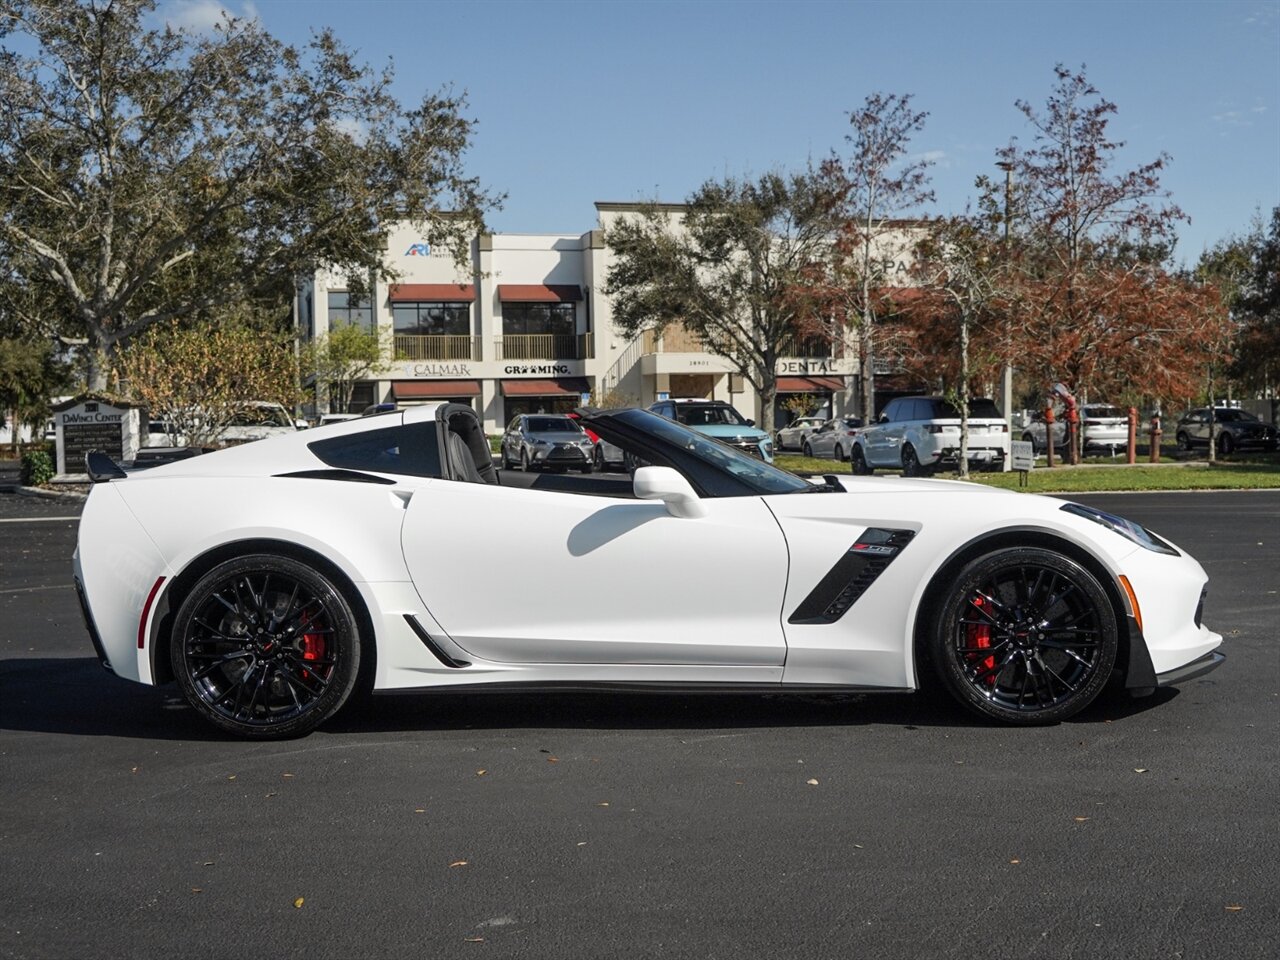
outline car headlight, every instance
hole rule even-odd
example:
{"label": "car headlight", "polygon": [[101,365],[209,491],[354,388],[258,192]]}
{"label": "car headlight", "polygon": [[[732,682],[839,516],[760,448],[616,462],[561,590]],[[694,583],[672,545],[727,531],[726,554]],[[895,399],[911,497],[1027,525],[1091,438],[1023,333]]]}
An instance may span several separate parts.
{"label": "car headlight", "polygon": [[1088,519],[1105,527],[1146,549],[1159,553],[1175,556],[1180,555],[1174,547],[1146,528],[1130,520],[1090,507],[1074,503],[1066,503],[1060,508],[1064,511]]}
{"label": "car headlight", "polygon": [[540,439],[535,439],[530,441],[533,446],[538,447],[545,447],[550,445],[548,441]]}

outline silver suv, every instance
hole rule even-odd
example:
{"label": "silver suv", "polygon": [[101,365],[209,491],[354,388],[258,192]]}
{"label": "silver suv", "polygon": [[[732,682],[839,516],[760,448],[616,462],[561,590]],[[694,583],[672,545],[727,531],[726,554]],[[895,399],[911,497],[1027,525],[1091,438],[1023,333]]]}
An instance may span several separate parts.
{"label": "silver suv", "polygon": [[[951,466],[959,463],[961,418],[959,410],[945,398],[933,396],[895,398],[889,402],[874,425],[864,429],[855,436],[850,458],[854,474],[867,474],[878,468],[900,468],[905,476],[927,476],[941,466]],[[1009,454],[1009,426],[991,400],[974,398],[969,401],[969,430],[968,459],[971,464],[1000,468]]]}

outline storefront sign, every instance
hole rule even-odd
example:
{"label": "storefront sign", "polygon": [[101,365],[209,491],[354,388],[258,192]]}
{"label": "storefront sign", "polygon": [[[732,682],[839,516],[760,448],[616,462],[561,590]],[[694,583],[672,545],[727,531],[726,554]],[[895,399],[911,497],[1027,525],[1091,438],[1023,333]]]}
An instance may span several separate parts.
{"label": "storefront sign", "polygon": [[556,363],[508,365],[503,368],[503,373],[507,375],[550,375],[557,376],[570,374],[570,367],[561,361]]}
{"label": "storefront sign", "polygon": [[827,357],[822,359],[803,359],[779,361],[777,368],[777,373],[787,375],[829,374],[837,372],[835,362]]}
{"label": "storefront sign", "polygon": [[137,408],[119,407],[97,400],[86,400],[57,411],[56,458],[59,475],[84,473],[85,454],[93,450],[100,450],[116,461],[131,460],[136,457],[140,442],[140,421]]}
{"label": "storefront sign", "polygon": [[462,363],[418,363],[412,365],[412,376],[424,378],[468,378],[472,376],[468,364]]}

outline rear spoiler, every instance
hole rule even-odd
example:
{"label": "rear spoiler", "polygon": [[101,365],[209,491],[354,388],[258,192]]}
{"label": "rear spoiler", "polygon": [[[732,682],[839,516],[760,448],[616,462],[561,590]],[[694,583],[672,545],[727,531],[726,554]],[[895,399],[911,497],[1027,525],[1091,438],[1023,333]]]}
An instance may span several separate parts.
{"label": "rear spoiler", "polygon": [[126,472],[104,452],[99,450],[93,450],[87,453],[85,460],[87,473],[90,479],[94,483],[106,482],[115,479],[122,479],[127,477]]}

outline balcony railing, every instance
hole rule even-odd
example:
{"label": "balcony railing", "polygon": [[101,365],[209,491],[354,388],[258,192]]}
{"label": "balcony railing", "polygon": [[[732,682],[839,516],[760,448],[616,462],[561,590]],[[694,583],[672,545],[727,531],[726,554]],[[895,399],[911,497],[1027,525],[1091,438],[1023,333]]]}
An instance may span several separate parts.
{"label": "balcony railing", "polygon": [[480,359],[481,338],[465,335],[419,335],[397,334],[394,337],[394,359],[400,361],[471,360],[476,361]]}
{"label": "balcony railing", "polygon": [[840,357],[840,344],[831,342],[822,338],[801,338],[793,337],[786,340],[780,345],[779,356],[786,358],[826,359]]}
{"label": "balcony railing", "polygon": [[550,359],[575,360],[591,359],[593,355],[591,334],[532,334],[516,335],[501,336],[495,341],[497,360],[517,360]]}

